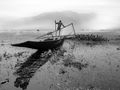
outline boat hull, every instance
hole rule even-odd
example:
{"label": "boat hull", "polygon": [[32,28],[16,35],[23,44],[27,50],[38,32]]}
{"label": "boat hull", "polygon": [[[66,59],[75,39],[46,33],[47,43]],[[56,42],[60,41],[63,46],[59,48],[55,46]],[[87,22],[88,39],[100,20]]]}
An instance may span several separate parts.
{"label": "boat hull", "polygon": [[28,41],[21,43],[16,44],[12,44],[12,46],[20,47],[24,47],[34,49],[42,50],[43,51],[51,49],[55,49],[60,46],[62,45],[64,40],[62,39],[58,40],[54,40],[48,41]]}

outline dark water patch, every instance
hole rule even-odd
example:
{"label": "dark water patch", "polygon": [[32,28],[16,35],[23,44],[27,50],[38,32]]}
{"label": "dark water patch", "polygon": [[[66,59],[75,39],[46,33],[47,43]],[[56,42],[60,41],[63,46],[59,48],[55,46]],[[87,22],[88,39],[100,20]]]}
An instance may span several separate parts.
{"label": "dark water patch", "polygon": [[0,83],[1,85],[6,83],[10,81],[9,80],[8,78],[6,79]]}
{"label": "dark water patch", "polygon": [[119,47],[117,48],[116,49],[116,50],[120,50],[120,47]]}
{"label": "dark water patch", "polygon": [[63,49],[60,49],[54,52],[53,53],[51,60],[50,58],[50,63],[53,65],[60,61],[60,60],[64,58],[64,52],[67,52]]}
{"label": "dark water patch", "polygon": [[0,63],[2,60],[2,56],[0,54]]}
{"label": "dark water patch", "polygon": [[88,86],[87,84],[87,89],[90,90],[96,90],[96,86],[95,88],[94,85],[89,84]]}
{"label": "dark water patch", "polygon": [[62,68],[61,68],[60,67],[59,74],[64,74],[68,72],[64,69]]}
{"label": "dark water patch", "polygon": [[17,52],[19,53],[15,53],[14,56],[15,57],[19,57],[20,59],[21,55],[22,57],[24,53],[27,53],[25,52]]}
{"label": "dark water patch", "polygon": [[4,52],[2,56],[5,60],[9,60],[12,56],[10,53]]}
{"label": "dark water patch", "polygon": [[117,66],[118,69],[120,66],[118,65]]}
{"label": "dark water patch", "polygon": [[67,59],[68,60],[64,60],[63,65],[66,67],[73,67],[79,69],[77,70],[82,70],[83,68],[87,68],[88,64],[89,63],[83,63],[75,61],[74,61]]}

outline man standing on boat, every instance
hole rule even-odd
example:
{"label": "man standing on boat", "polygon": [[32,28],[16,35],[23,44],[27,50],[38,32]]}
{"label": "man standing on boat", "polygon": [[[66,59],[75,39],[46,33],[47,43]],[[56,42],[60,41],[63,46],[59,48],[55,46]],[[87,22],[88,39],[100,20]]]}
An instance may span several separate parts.
{"label": "man standing on boat", "polygon": [[65,27],[60,19],[59,22],[54,21],[56,22],[54,23],[58,25],[57,27],[56,34],[57,32],[58,30],[59,32],[59,36],[60,38],[61,27],[62,25],[65,29]]}

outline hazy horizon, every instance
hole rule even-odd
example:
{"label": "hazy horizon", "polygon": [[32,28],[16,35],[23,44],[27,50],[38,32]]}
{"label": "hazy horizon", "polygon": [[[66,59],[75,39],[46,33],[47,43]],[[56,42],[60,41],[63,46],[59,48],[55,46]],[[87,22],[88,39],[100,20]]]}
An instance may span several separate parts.
{"label": "hazy horizon", "polygon": [[78,31],[91,31],[95,32],[101,30],[108,30],[119,29],[120,27],[119,23],[120,17],[120,1],[118,0],[78,0],[80,1],[72,0],[59,0],[61,1],[55,0],[50,0],[52,1],[44,0],[19,0],[1,0],[0,3],[0,31],[2,32],[6,31],[10,31],[12,32],[14,30],[19,31],[27,29],[48,29],[53,30],[54,28],[54,20],[58,19],[56,20],[62,19],[63,23],[66,25],[72,22],[74,23],[77,32]]}

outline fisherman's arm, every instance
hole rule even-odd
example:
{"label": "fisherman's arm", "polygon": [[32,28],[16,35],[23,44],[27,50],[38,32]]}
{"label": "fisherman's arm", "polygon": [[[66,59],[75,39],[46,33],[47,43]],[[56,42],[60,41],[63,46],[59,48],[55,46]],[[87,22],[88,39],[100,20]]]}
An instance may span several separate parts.
{"label": "fisherman's arm", "polygon": [[65,29],[66,26],[63,24],[62,25]]}

